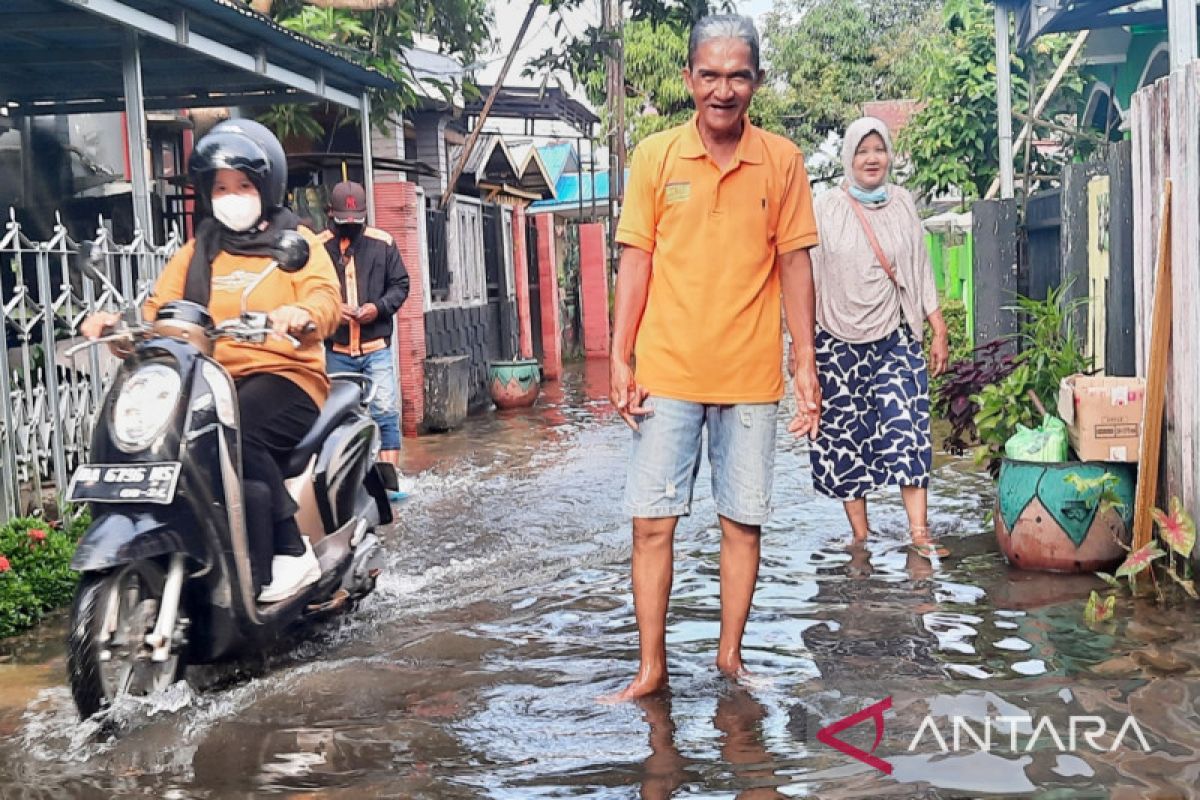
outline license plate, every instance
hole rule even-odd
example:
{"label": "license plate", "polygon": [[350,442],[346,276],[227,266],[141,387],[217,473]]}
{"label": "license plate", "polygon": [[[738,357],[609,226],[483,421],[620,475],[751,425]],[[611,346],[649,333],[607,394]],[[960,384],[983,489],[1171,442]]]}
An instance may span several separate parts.
{"label": "license plate", "polygon": [[173,501],[181,469],[180,462],[113,465],[82,465],[76,471],[68,488],[67,499],[76,502],[169,504]]}

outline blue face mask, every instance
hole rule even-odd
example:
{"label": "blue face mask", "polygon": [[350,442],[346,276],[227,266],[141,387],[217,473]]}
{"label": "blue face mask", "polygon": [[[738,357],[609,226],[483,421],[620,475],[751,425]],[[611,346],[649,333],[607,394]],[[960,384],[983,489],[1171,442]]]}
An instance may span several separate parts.
{"label": "blue face mask", "polygon": [[870,205],[882,203],[888,199],[886,183],[870,191],[866,191],[859,188],[851,183],[849,187],[849,192],[855,199],[864,204]]}

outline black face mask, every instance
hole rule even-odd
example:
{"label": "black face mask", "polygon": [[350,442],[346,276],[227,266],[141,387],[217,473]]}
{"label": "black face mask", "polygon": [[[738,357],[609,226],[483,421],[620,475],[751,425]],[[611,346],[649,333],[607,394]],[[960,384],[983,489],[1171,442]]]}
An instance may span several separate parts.
{"label": "black face mask", "polygon": [[334,226],[337,233],[341,238],[355,239],[360,235],[364,227],[362,223],[339,223]]}

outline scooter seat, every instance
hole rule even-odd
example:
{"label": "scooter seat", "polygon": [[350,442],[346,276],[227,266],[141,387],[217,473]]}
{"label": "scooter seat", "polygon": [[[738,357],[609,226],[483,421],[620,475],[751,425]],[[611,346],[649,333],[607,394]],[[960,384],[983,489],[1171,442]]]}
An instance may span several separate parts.
{"label": "scooter seat", "polygon": [[353,381],[341,381],[334,379],[331,384],[331,389],[319,416],[310,430],[294,449],[287,463],[284,478],[291,478],[301,474],[331,432],[339,425],[354,414],[358,409],[362,400],[362,387]]}

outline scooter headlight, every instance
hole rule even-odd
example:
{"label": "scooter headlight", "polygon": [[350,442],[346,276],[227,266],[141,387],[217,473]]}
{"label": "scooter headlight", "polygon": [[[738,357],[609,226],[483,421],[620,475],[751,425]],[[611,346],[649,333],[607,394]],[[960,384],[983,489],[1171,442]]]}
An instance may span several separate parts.
{"label": "scooter headlight", "polygon": [[125,379],[113,407],[111,429],[115,443],[126,452],[140,451],[151,445],[169,421],[179,399],[182,379],[176,370],[163,364],[147,364]]}

